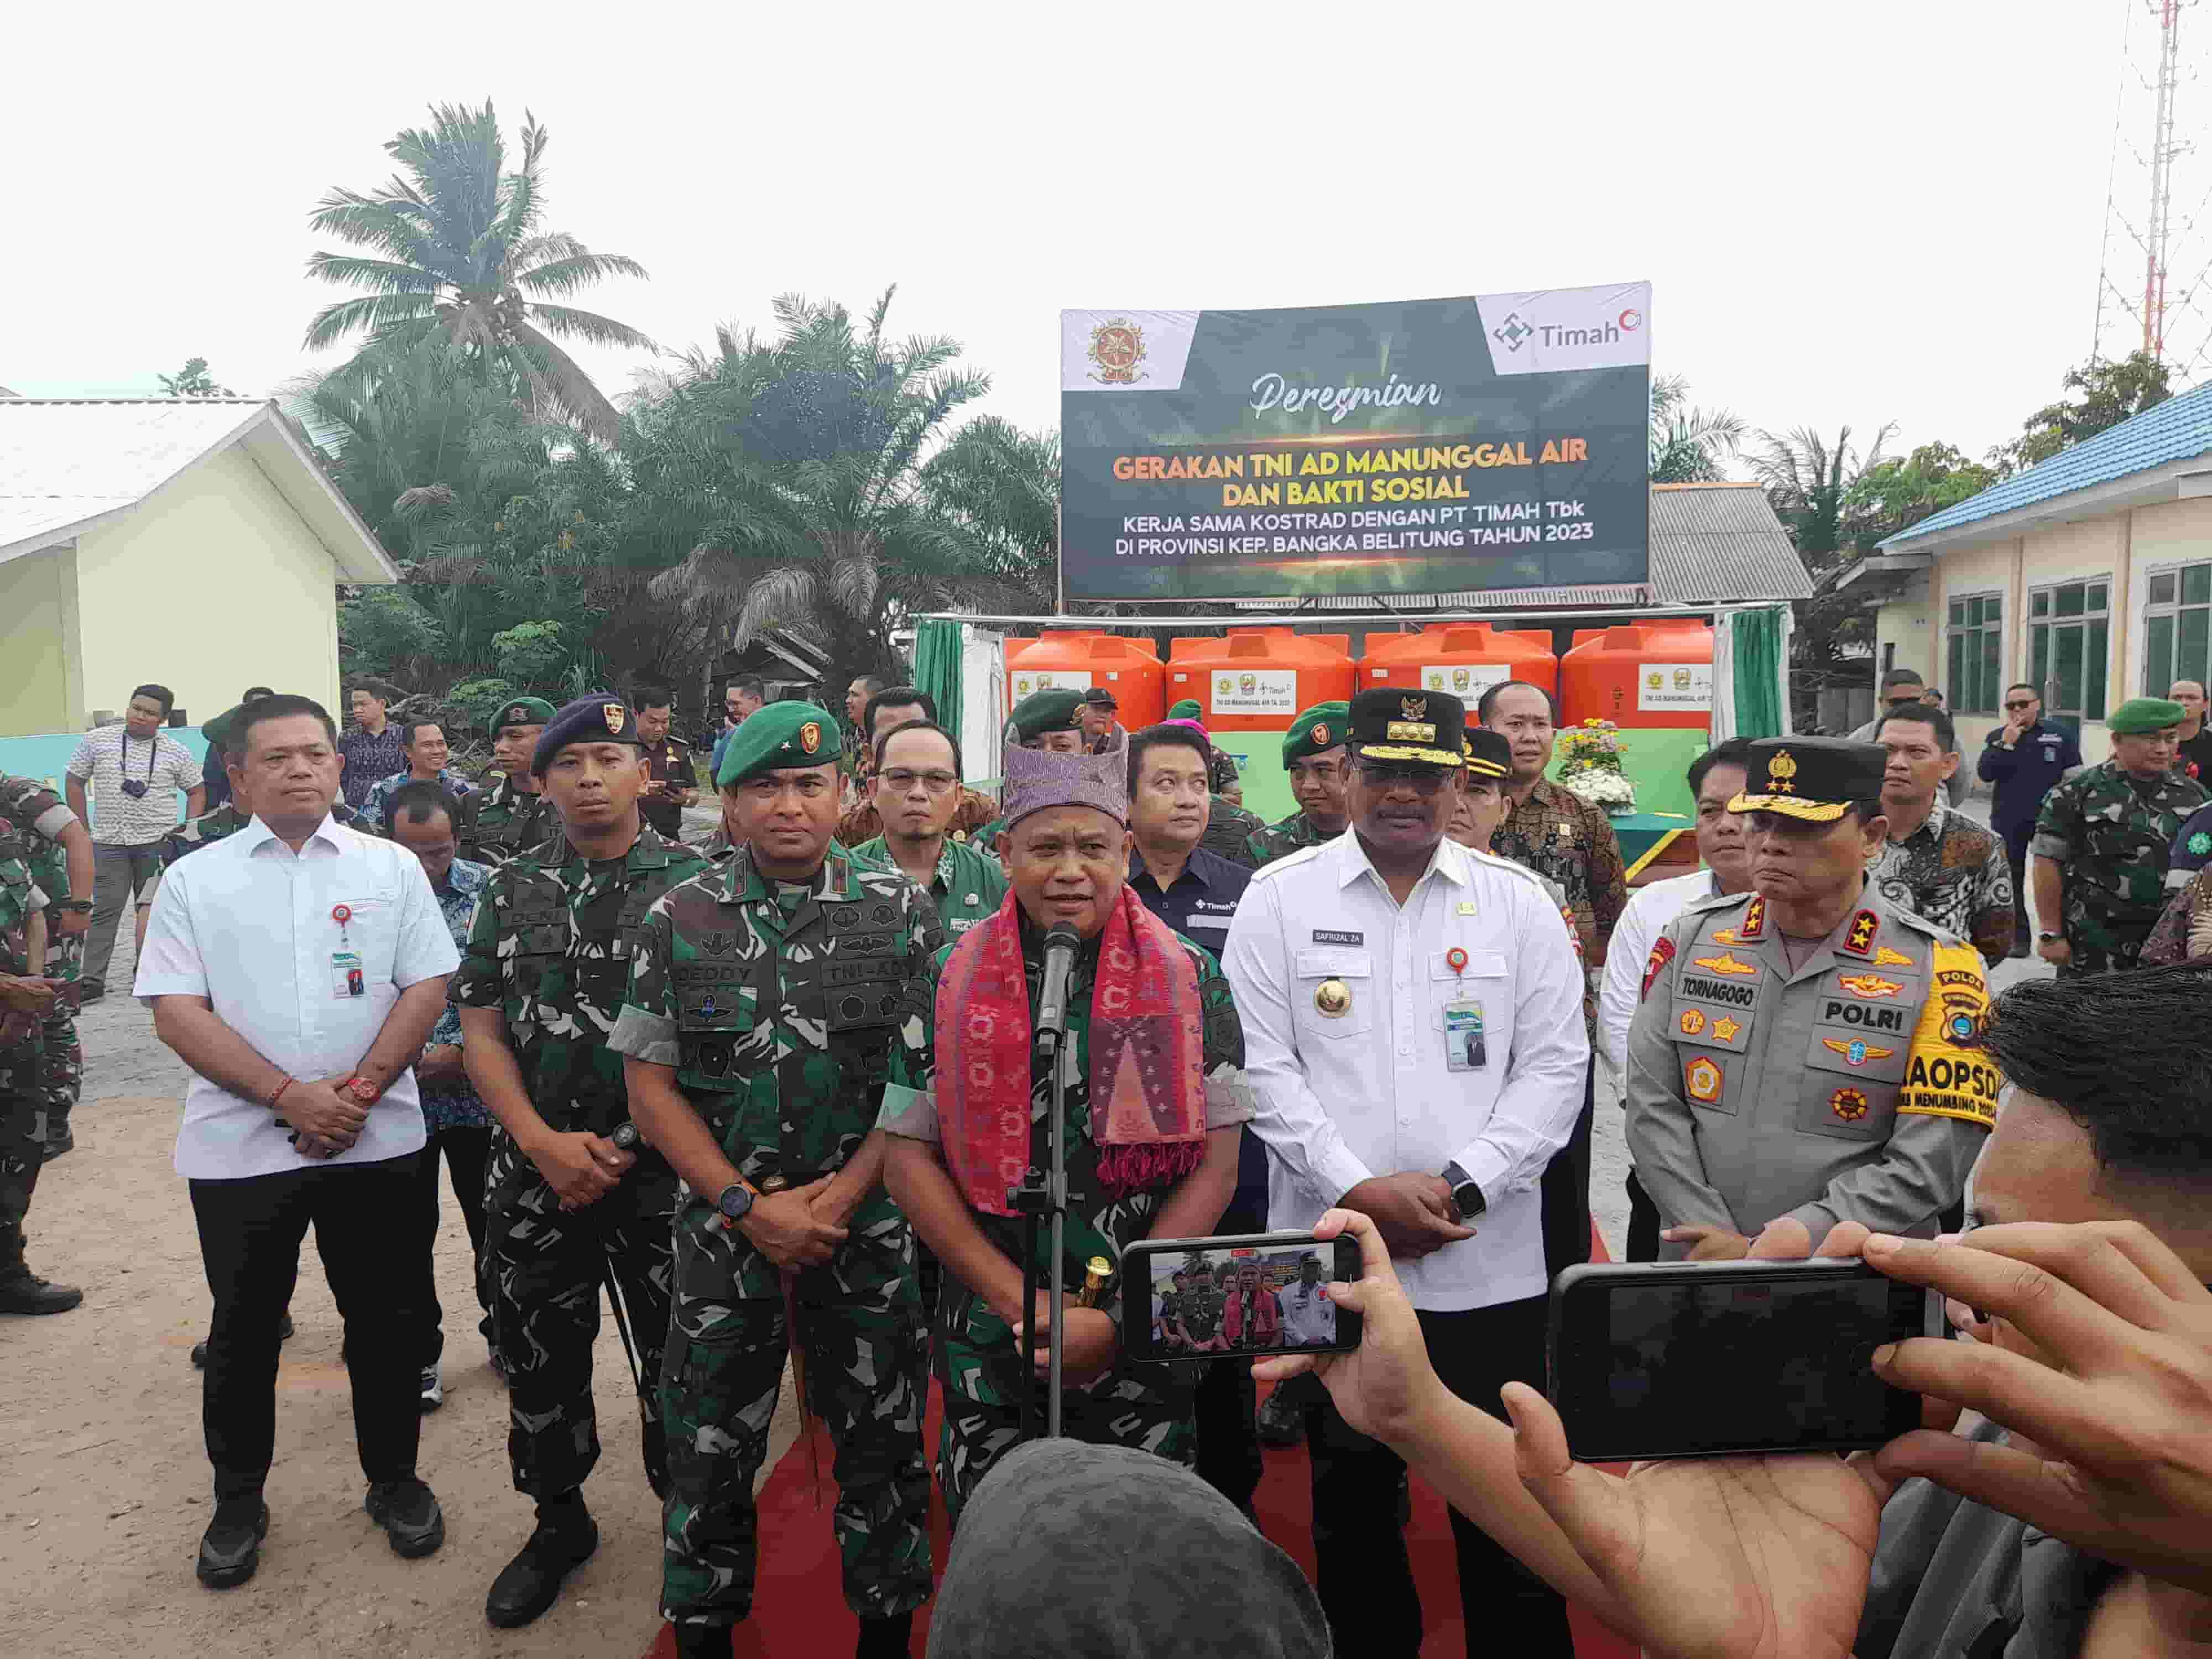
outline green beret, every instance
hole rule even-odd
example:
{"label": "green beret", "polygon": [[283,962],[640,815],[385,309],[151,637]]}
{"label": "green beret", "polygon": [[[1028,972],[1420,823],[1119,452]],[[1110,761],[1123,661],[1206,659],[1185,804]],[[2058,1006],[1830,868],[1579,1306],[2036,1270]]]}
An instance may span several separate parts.
{"label": "green beret", "polygon": [[728,739],[715,780],[719,789],[769,770],[810,767],[836,763],[843,750],[840,727],[827,710],[809,702],[783,702],[768,704],[747,717]]}
{"label": "green beret", "polygon": [[533,697],[520,697],[501,705],[493,716],[491,726],[495,732],[510,726],[543,726],[551,723],[556,712],[549,701]]}
{"label": "green beret", "polygon": [[2136,735],[2154,733],[2166,727],[2179,725],[2184,720],[2185,712],[2180,703],[2163,698],[2139,697],[2125,701],[2107,720],[2108,729],[2113,735]]}
{"label": "green beret", "polygon": [[642,740],[637,736],[635,719],[625,703],[609,691],[590,693],[570,702],[551,715],[534,744],[531,762],[532,775],[543,777],[560,750],[576,744],[613,743],[642,748]]}
{"label": "green beret", "polygon": [[1283,763],[1286,767],[1297,760],[1305,759],[1346,743],[1350,703],[1340,701],[1320,703],[1300,713],[1287,730],[1282,745]]}
{"label": "green beret", "polygon": [[1052,732],[1080,729],[1084,693],[1080,690],[1049,688],[1032,694],[1015,705],[1009,720],[1019,739],[1025,740]]}
{"label": "green beret", "polygon": [[1188,719],[1197,720],[1201,718],[1201,706],[1196,699],[1182,699],[1169,708],[1163,718],[1166,720]]}

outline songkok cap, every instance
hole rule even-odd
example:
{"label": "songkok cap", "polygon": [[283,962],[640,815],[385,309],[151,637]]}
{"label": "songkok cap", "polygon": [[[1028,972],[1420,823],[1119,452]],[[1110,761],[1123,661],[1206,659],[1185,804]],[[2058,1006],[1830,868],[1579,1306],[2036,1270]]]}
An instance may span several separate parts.
{"label": "songkok cap", "polygon": [[1464,730],[1467,768],[1471,778],[1501,779],[1510,774],[1511,744],[1504,734],[1484,726],[1470,724]]}
{"label": "songkok cap", "polygon": [[616,743],[641,747],[634,716],[624,702],[610,692],[597,692],[576,699],[553,714],[538,738],[531,759],[532,775],[544,776],[559,750],[572,744],[587,743]]}
{"label": "songkok cap", "polygon": [[2107,721],[2108,729],[2113,735],[2132,735],[2152,734],[2180,723],[2186,714],[2180,702],[2161,698],[2139,697],[2126,701],[2111,714]]}
{"label": "songkok cap", "polygon": [[1015,705],[1010,717],[1005,741],[1009,744],[1038,737],[1051,732],[1081,729],[1080,712],[1085,694],[1075,689],[1049,688],[1031,694]]}
{"label": "songkok cap", "polygon": [[1111,690],[1103,686],[1095,686],[1085,691],[1082,697],[1083,703],[1087,706],[1108,709],[1118,709],[1118,703]]}
{"label": "songkok cap", "polygon": [[752,714],[730,735],[714,781],[720,789],[761,773],[781,769],[800,769],[835,763],[843,751],[840,728],[827,710],[813,703],[784,702],[769,704]]}
{"label": "songkok cap", "polygon": [[1727,803],[1729,812],[1770,811],[1808,822],[1829,823],[1841,818],[1851,802],[1878,798],[1881,793],[1887,753],[1880,745],[1834,738],[1806,737],[1758,739],[1750,744],[1747,788]]}
{"label": "songkok cap", "polygon": [[556,712],[550,702],[533,696],[515,699],[501,706],[494,717],[492,725],[495,731],[514,726],[545,726],[555,718]]}
{"label": "songkok cap", "polygon": [[1283,763],[1286,767],[1296,761],[1309,758],[1346,743],[1349,704],[1344,701],[1322,702],[1299,713],[1285,733],[1282,748]]}
{"label": "songkok cap", "polygon": [[1070,805],[1094,808],[1126,827],[1128,817],[1126,759],[1120,754],[1067,754],[1010,747],[1006,752],[1000,827],[1010,831],[1022,818],[1042,810]]}
{"label": "songkok cap", "polygon": [[1182,719],[1198,720],[1201,715],[1201,707],[1196,699],[1182,699],[1169,708],[1164,717],[1169,720]]}
{"label": "songkok cap", "polygon": [[1357,755],[1385,762],[1408,763],[1455,768],[1462,763],[1465,748],[1466,709],[1461,699],[1444,692],[1376,688],[1359,692],[1349,702],[1348,740]]}

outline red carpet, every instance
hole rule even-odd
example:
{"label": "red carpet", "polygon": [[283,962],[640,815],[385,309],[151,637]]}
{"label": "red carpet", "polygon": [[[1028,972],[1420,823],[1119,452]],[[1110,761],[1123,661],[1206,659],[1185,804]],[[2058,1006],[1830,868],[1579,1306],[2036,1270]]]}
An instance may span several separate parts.
{"label": "red carpet", "polygon": [[[795,1442],[773,1471],[759,1494],[761,1559],[754,1615],[738,1628],[732,1652],[739,1659],[841,1659],[850,1653],[858,1623],[843,1602],[840,1565],[830,1530],[831,1448],[826,1433],[817,1432],[823,1478],[823,1502],[817,1509],[805,1444]],[[1418,1476],[1413,1481],[1413,1521],[1406,1534],[1425,1616],[1424,1659],[1459,1659],[1467,1652],[1446,1505]],[[1313,1575],[1309,1464],[1303,1447],[1265,1449],[1266,1471],[1255,1500],[1265,1534]],[[1636,1651],[1583,1612],[1572,1609],[1577,1659],[1636,1659]],[[933,1559],[940,1578],[951,1547],[943,1505],[932,1491]],[[933,1382],[924,1445],[933,1464],[938,1431],[937,1391]],[[672,1644],[664,1626],[646,1659],[672,1659]],[[914,1654],[926,1654],[928,1607],[916,1618]],[[1594,1261],[1608,1260],[1594,1231]]]}

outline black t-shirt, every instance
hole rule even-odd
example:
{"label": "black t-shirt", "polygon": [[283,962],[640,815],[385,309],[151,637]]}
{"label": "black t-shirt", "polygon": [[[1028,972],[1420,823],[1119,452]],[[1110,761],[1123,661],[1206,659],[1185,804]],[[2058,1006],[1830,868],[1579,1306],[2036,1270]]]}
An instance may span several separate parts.
{"label": "black t-shirt", "polygon": [[2185,775],[2194,778],[2212,789],[2212,724],[2207,724],[2195,737],[2183,740],[2179,744],[2181,770]]}

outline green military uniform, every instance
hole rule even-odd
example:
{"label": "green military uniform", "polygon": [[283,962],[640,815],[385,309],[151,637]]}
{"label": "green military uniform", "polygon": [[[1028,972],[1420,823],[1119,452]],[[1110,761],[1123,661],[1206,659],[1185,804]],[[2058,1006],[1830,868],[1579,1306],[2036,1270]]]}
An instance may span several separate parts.
{"label": "green military uniform", "polygon": [[[2165,886],[2172,846],[2183,823],[2212,797],[2200,783],[2170,771],[2148,782],[2136,780],[2114,759],[2083,769],[2057,783],[2044,799],[2028,852],[2059,863],[2064,874],[2061,928],[2070,947],[2070,959],[2060,973],[2096,973],[2132,968],[2166,902]],[[2112,714],[2109,727],[2116,735],[2154,732],[2179,723],[2181,705],[2161,699],[2139,698],[2126,702]]]}
{"label": "green military uniform", "polygon": [[[0,1286],[27,1273],[23,1258],[23,1224],[46,1152],[47,1103],[41,1071],[43,1054],[40,1016],[0,1008]],[[46,905],[48,896],[34,880],[29,865],[20,856],[0,854],[0,972],[17,976],[42,975],[43,966],[28,961],[27,930],[32,915]]]}
{"label": "green military uniform", "polygon": [[1243,862],[1256,869],[1306,848],[1318,845],[1335,837],[1321,830],[1301,809],[1247,838]]}
{"label": "green military uniform", "polygon": [[[997,909],[1008,887],[1001,862],[972,845],[947,836],[943,842],[934,876],[927,890],[934,905],[938,920],[949,938],[956,939]],[[899,869],[884,836],[878,836],[850,849],[854,860],[896,872]]]}
{"label": "green military uniform", "polygon": [[[1854,1219],[1877,1231],[1931,1236],[1939,1212],[1955,1203],[1994,1118],[2001,1078],[1970,1042],[1989,1000],[1978,951],[1883,896],[1868,882],[1836,930],[1793,966],[1765,898],[1747,893],[1694,901],[1654,944],[1627,1048],[1626,1133],[1637,1176],[1668,1226],[1710,1224],[1754,1237],[1771,1220],[1794,1214],[1818,1244],[1838,1222]],[[1842,817],[1844,801],[1878,794],[1884,756],[1877,747],[1837,739],[1784,738],[1753,744],[1750,783],[1729,809]],[[1843,783],[1822,785],[1823,768],[1856,769]],[[1680,1259],[1688,1246],[1664,1245],[1663,1259]],[[1837,760],[1822,750],[1863,751]]]}
{"label": "green military uniform", "polygon": [[545,795],[522,791],[506,774],[494,774],[487,785],[459,799],[456,826],[457,857],[495,866],[525,854],[542,853],[563,836],[559,818]]}
{"label": "green military uniform", "polygon": [[[57,808],[67,811],[64,802],[37,780],[0,775],[0,860],[20,860],[51,902],[69,896],[66,855],[58,838],[42,834],[36,826]],[[74,992],[58,998],[40,1024],[40,1085],[46,1112],[41,1138],[48,1158],[58,1156],[74,1147],[69,1119],[82,1091],[83,1055],[76,1025]],[[39,974],[73,983],[79,978],[79,953],[59,936],[52,911],[48,912],[47,959]]]}
{"label": "green military uniform", "polygon": [[[848,1236],[828,1264],[785,1275],[736,1228],[716,1225],[715,1194],[687,1194],[675,1217],[674,1292],[659,1402],[670,1450],[661,1613],[673,1624],[728,1625],[750,1614],[758,1560],[753,1483],[764,1459],[796,1311],[810,1402],[836,1442],[838,1499],[832,1517],[848,1603],[864,1620],[908,1614],[931,1595],[927,1472],[920,1442],[927,1368],[912,1230],[880,1188],[847,1219]],[[943,936],[922,891],[897,872],[869,866],[833,843],[812,880],[798,885],[764,878],[749,846],[660,899],[646,921],[613,1048],[676,1071],[678,1086],[748,1182],[760,1190],[800,1185],[843,1168],[872,1132],[891,1057],[920,1033],[901,1030],[909,989]],[[782,702],[752,714],[726,746],[718,786],[763,772],[829,763],[839,738],[826,711]]]}
{"label": "green military uniform", "polygon": [[[933,1363],[944,1397],[937,1478],[954,1520],[981,1478],[1018,1438],[1022,1391],[1032,1382],[1010,1327],[979,1294],[947,1271],[933,1324]],[[1090,1033],[1098,951],[1096,939],[1079,949],[1068,986],[1066,1107],[1068,1206],[1064,1225],[1065,1274],[1069,1285],[1082,1286],[1091,1258],[1103,1255],[1119,1269],[1123,1248],[1149,1236],[1160,1206],[1180,1177],[1118,1199],[1106,1197],[1097,1179],[1097,1149],[1090,1102]],[[1073,1438],[1150,1450],[1189,1465],[1196,1455],[1191,1380],[1176,1370],[1121,1362],[1089,1385],[1063,1389],[1063,1431]],[[1248,1120],[1251,1108],[1243,1079],[1243,1041],[1229,984],[1206,951],[1182,939],[1197,973],[1209,1129]],[[952,952],[950,945],[938,953],[908,1011],[923,1036],[895,1053],[882,1123],[891,1133],[936,1144],[940,1133],[930,1081],[935,1065],[935,985]],[[1031,1073],[1031,1164],[1048,1166],[1051,1082],[1040,1057]],[[974,1218],[988,1239],[1010,1259],[1021,1262],[1026,1226],[1023,1218],[977,1212]],[[1032,1018],[1042,988],[1042,937],[1024,920],[1023,956]],[[1040,1286],[1050,1281],[1049,1232],[1040,1229],[1036,1259]],[[1123,1307],[1117,1286],[1103,1307],[1119,1323]]]}
{"label": "green military uniform", "polygon": [[1269,826],[1256,814],[1217,793],[1210,796],[1208,824],[1198,844],[1205,849],[1246,869],[1258,867],[1250,849],[1252,842],[1267,832]]}
{"label": "green military uniform", "polygon": [[[627,1310],[648,1395],[655,1386],[670,1297],[670,1224],[679,1183],[663,1158],[644,1147],[614,1191],[580,1209],[563,1212],[555,1191],[503,1127],[495,1127],[487,1165],[483,1272],[492,1293],[493,1340],[509,1385],[509,1452],[515,1488],[542,1500],[575,1491],[599,1455],[591,1381],[602,1279],[611,1276]],[[641,825],[637,839],[620,859],[586,860],[562,836],[497,866],[483,891],[451,996],[461,1006],[499,1011],[532,1103],[552,1130],[608,1134],[629,1117],[620,1055],[609,1047],[649,908],[670,889],[707,866],[694,853]],[[592,697],[568,705],[546,727],[533,765],[541,769],[560,748],[579,742],[620,740],[635,728],[622,704]],[[647,1420],[644,1465],[656,1493],[664,1489],[665,1457],[656,1421]]]}

